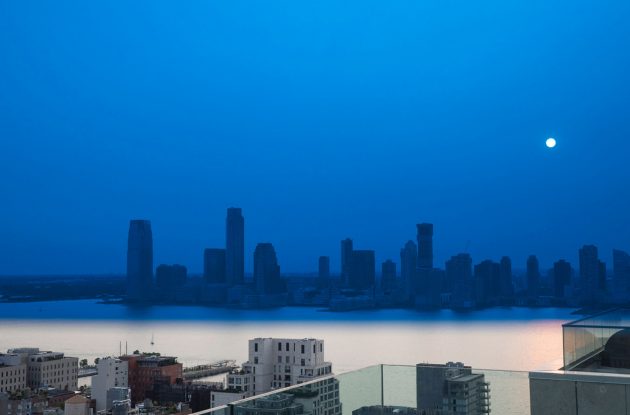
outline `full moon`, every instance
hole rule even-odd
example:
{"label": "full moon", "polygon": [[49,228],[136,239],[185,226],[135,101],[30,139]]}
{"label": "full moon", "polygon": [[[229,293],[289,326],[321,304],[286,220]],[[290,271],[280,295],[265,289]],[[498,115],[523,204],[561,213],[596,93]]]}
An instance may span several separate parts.
{"label": "full moon", "polygon": [[556,145],[556,141],[555,139],[550,137],[546,141],[546,146],[549,148],[554,148]]}

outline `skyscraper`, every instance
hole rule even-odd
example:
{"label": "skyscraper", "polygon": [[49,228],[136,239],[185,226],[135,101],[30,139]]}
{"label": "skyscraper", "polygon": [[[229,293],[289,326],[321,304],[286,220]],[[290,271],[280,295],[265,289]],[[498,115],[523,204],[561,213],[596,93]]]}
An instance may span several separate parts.
{"label": "skyscraper", "polygon": [[226,250],[224,249],[208,248],[204,250],[204,280],[208,283],[226,283]]}
{"label": "skyscraper", "polygon": [[624,300],[628,298],[630,293],[630,255],[626,252],[615,249],[613,251],[613,274],[615,286],[615,290],[618,298]]}
{"label": "skyscraper", "polygon": [[409,240],[400,251],[401,263],[401,279],[409,295],[415,293],[416,279],[417,271],[416,273],[417,263],[417,246],[413,241]]}
{"label": "skyscraper", "polygon": [[373,250],[354,250],[351,255],[349,267],[349,277],[348,284],[350,288],[361,290],[371,288],[375,285],[375,254]]}
{"label": "skyscraper", "polygon": [[271,243],[258,243],[254,253],[254,280],[257,291],[260,294],[268,294],[279,293],[281,286],[280,271],[275,250]]}
{"label": "skyscraper", "polygon": [[452,299],[451,297],[452,306],[456,308],[470,308],[474,306],[473,295],[472,260],[471,256],[466,253],[462,253],[450,258],[446,263],[446,279],[452,287]]}
{"label": "skyscraper", "polygon": [[490,305],[497,298],[500,293],[500,279],[501,265],[490,260],[486,260],[474,266],[475,288],[475,297],[477,306],[483,306]]}
{"label": "skyscraper", "polygon": [[350,263],[353,250],[353,242],[351,238],[347,238],[341,241],[341,280],[343,284],[348,284],[349,275],[350,267]]}
{"label": "skyscraper", "polygon": [[244,219],[241,208],[228,208],[226,222],[226,251],[225,255],[226,271],[226,281],[230,286],[244,283]]}
{"label": "skyscraper", "polygon": [[386,290],[390,290],[396,288],[396,265],[392,260],[387,260],[382,263],[381,272],[381,285],[382,289]]}
{"label": "skyscraper", "polygon": [[572,271],[570,263],[564,260],[560,260],[554,263],[553,274],[554,296],[558,298],[564,298],[565,296],[566,288],[570,285],[571,281],[571,277]]}
{"label": "skyscraper", "polygon": [[149,298],[152,286],[153,278],[153,249],[151,224],[149,220],[131,220],[128,233],[127,268],[127,298],[131,301],[140,301]]}
{"label": "skyscraper", "polygon": [[421,224],[417,224],[418,259],[418,269],[433,269],[433,224],[425,223]]}
{"label": "skyscraper", "polygon": [[601,291],[601,280],[600,282],[602,271],[601,262],[598,257],[598,248],[593,245],[584,245],[579,251],[579,271],[580,281],[579,279],[581,298],[582,302],[587,303],[592,303],[596,302],[600,299]]}
{"label": "skyscraper", "polygon": [[530,255],[527,260],[527,269],[526,273],[527,285],[527,292],[528,296],[533,297],[538,297],[539,293],[540,275],[538,258],[534,255]]}
{"label": "skyscraper", "polygon": [[512,277],[512,267],[511,260],[508,256],[501,257],[500,266],[500,274],[501,296],[505,299],[510,299],[514,296],[514,291]]}
{"label": "skyscraper", "polygon": [[327,256],[320,256],[318,262],[318,276],[321,280],[325,280],[329,278],[330,276],[330,258]]}

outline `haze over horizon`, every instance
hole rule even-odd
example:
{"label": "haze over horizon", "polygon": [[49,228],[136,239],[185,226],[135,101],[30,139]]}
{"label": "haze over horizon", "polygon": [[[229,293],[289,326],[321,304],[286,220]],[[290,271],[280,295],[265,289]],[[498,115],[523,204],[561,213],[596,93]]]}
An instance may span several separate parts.
{"label": "haze over horizon", "polygon": [[[408,239],[415,240],[415,223],[428,222],[435,224],[435,262],[440,268],[451,255],[468,250],[475,261],[509,255],[515,268],[524,268],[527,255],[537,254],[543,271],[561,257],[577,265],[577,250],[584,244],[596,244],[610,269],[612,248],[630,250],[629,139],[630,2],[610,1],[604,7],[588,1],[453,2],[433,1],[389,5],[379,2],[257,3],[155,2],[94,4],[64,1],[38,4],[7,2],[0,4],[0,214],[0,275],[25,274],[124,273],[128,222],[136,217],[152,220],[156,263],[181,263],[193,273],[201,272],[203,248],[224,246],[226,207],[241,206],[245,217],[246,271],[251,273],[254,245],[265,240],[274,244],[283,273],[316,271],[318,255],[330,255],[333,273],[339,270],[339,240],[350,236],[358,249],[375,249],[378,263],[390,257],[399,264],[399,250]],[[557,148],[545,147],[547,137],[557,138]]]}

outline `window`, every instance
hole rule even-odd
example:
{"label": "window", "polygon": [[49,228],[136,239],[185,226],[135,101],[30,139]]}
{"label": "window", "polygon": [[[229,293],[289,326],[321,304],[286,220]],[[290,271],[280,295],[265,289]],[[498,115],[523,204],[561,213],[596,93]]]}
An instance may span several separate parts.
{"label": "window", "polygon": [[278,351],[282,351],[282,345],[279,341],[278,346]]}
{"label": "window", "polygon": [[313,353],[316,353],[316,346],[317,345],[313,344]]}
{"label": "window", "polygon": [[305,352],[305,345],[301,345],[301,353],[304,354]]}
{"label": "window", "polygon": [[288,353],[289,349],[289,344],[287,341],[285,348],[285,349]]}
{"label": "window", "polygon": [[254,343],[254,351],[257,352],[258,352],[258,343]]}

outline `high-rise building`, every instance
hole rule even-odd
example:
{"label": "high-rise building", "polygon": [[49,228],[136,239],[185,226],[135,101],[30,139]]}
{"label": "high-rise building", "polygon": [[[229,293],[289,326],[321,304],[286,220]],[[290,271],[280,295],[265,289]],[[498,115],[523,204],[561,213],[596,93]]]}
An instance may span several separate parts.
{"label": "high-rise building", "polygon": [[153,246],[151,224],[149,220],[131,220],[129,225],[127,259],[127,298],[131,301],[140,301],[148,298],[151,291],[153,279]]}
{"label": "high-rise building", "polygon": [[343,284],[348,284],[349,279],[351,258],[353,250],[353,243],[352,239],[347,238],[341,241],[341,280]]}
{"label": "high-rise building", "polygon": [[320,280],[326,280],[330,278],[330,258],[327,256],[320,256],[318,260],[318,276]]}
{"label": "high-rise building", "polygon": [[452,290],[451,303],[454,308],[470,308],[474,306],[473,291],[472,264],[472,259],[470,255],[466,253],[462,253],[452,257],[446,262],[445,271],[446,280],[450,282],[446,285],[452,286]]}
{"label": "high-rise building", "polygon": [[571,279],[572,269],[570,263],[565,260],[559,260],[554,263],[553,270],[553,274],[554,296],[557,298],[564,298],[567,287],[571,284]]}
{"label": "high-rise building", "polygon": [[470,415],[482,415],[490,413],[490,394],[489,383],[485,381],[485,376],[481,374],[474,374],[471,367],[458,363],[449,362],[444,365],[422,364],[416,365],[416,390],[417,412],[421,415],[455,414]]}
{"label": "high-rise building", "polygon": [[170,265],[162,264],[156,268],[156,286],[161,290],[171,290],[186,284],[187,278],[187,267],[177,264]]}
{"label": "high-rise building", "polygon": [[354,250],[350,258],[350,262],[348,284],[349,288],[360,290],[368,289],[374,287],[375,283],[375,252],[372,250]]}
{"label": "high-rise building", "polygon": [[477,306],[486,306],[491,304],[496,300],[500,293],[500,287],[501,265],[490,260],[486,260],[474,266],[475,288],[475,298]]}
{"label": "high-rise building", "polygon": [[280,267],[279,267],[275,250],[271,243],[259,243],[256,247],[254,254],[254,280],[258,294],[270,294],[277,293],[281,291]]}
{"label": "high-rise building", "polygon": [[602,264],[598,256],[598,248],[593,245],[584,245],[579,251],[579,275],[580,297],[583,303],[594,303],[600,300],[602,292]]}
{"label": "high-rise building", "polygon": [[417,263],[417,246],[413,241],[409,240],[400,251],[401,263],[401,279],[409,295],[415,292],[416,287]]}
{"label": "high-rise building", "polygon": [[226,250],[224,249],[208,248],[204,250],[204,280],[208,283],[217,284],[226,282]]}
{"label": "high-rise building", "polygon": [[500,276],[501,296],[505,299],[510,300],[514,295],[514,290],[512,276],[512,267],[511,260],[508,256],[501,257],[500,266]]}
{"label": "high-rise building", "polygon": [[383,290],[391,290],[397,288],[396,279],[396,265],[392,260],[387,260],[382,263],[381,270],[381,286]]}
{"label": "high-rise building", "polygon": [[628,253],[621,250],[613,249],[613,274],[615,289],[618,299],[625,300],[630,297],[630,256]]}
{"label": "high-rise building", "polygon": [[244,219],[241,208],[228,208],[226,222],[226,250],[225,255],[226,281],[230,286],[244,283]]}
{"label": "high-rise building", "polygon": [[418,269],[433,269],[433,224],[427,223],[417,224],[418,259]]}
{"label": "high-rise building", "polygon": [[100,358],[97,365],[97,374],[92,377],[91,386],[91,396],[96,402],[96,411],[111,410],[111,400],[108,406],[107,393],[113,388],[128,388],[128,362],[112,357]]}
{"label": "high-rise building", "polygon": [[146,397],[148,392],[152,391],[155,383],[158,381],[167,381],[171,384],[175,384],[178,379],[182,379],[182,364],[176,361],[176,357],[135,354],[122,356],[119,359],[128,363],[128,384],[132,392],[131,399],[134,404],[143,401]]}
{"label": "high-rise building", "polygon": [[539,263],[537,257],[534,255],[530,255],[527,260],[526,278],[527,282],[527,293],[529,297],[537,297],[539,294],[540,278]]}

